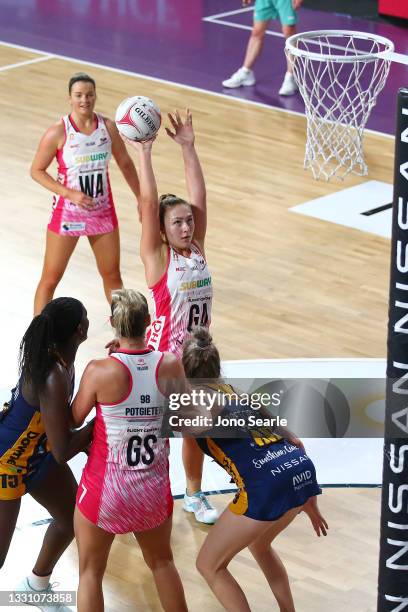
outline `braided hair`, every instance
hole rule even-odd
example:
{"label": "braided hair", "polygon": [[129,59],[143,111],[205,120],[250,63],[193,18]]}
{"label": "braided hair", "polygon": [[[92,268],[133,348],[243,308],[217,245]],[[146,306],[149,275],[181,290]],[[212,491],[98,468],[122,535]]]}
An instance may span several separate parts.
{"label": "braided hair", "polygon": [[25,382],[30,383],[37,389],[44,385],[48,375],[54,366],[59,361],[58,348],[70,339],[76,330],[82,319],[84,311],[82,303],[78,299],[67,297],[59,297],[48,303],[39,315],[34,318],[25,333],[20,344],[19,359],[19,370],[20,376]]}

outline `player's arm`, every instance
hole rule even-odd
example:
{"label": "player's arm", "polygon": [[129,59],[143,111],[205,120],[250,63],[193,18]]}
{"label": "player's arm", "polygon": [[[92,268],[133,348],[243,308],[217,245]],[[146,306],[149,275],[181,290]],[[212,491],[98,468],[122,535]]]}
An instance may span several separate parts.
{"label": "player's arm", "polygon": [[206,190],[204,178],[200,162],[195,147],[195,136],[192,121],[192,115],[189,109],[187,109],[184,123],[177,109],[173,115],[169,113],[168,117],[172,126],[174,131],[166,128],[167,135],[181,146],[184,164],[186,181],[190,202],[193,208],[195,225],[194,238],[199,244],[202,250],[204,249],[204,243],[206,232],[207,219],[206,204]]}
{"label": "player's arm", "polygon": [[173,354],[169,352],[165,352],[158,371],[158,382],[161,392],[168,398],[173,394],[189,393],[190,388],[186,379],[183,366],[180,360]]}
{"label": "player's arm", "polygon": [[47,171],[55,156],[58,150],[63,144],[65,137],[64,126],[61,122],[51,127],[46,131],[41,140],[31,166],[30,173],[31,177],[42,186],[50,191],[67,199],[79,206],[86,208],[94,207],[92,198],[78,190],[73,190],[68,188],[53,178]]}
{"label": "player's arm", "polygon": [[302,5],[303,4],[303,0],[292,0],[292,6],[294,10],[295,10],[299,9]]}
{"label": "player's arm", "polygon": [[92,438],[93,422],[88,423],[85,427],[77,431],[70,431],[69,391],[67,385],[66,376],[56,369],[54,369],[49,376],[43,389],[40,394],[41,415],[49,443],[51,447],[51,452],[58,463],[64,463],[83,450],[90,444]]}
{"label": "player's arm", "polygon": [[[184,436],[198,436],[211,427],[211,418],[215,419],[222,410],[224,406],[211,399],[213,395],[212,391],[198,395],[199,389],[193,389],[186,378],[182,364],[172,353],[165,353],[158,375],[159,386],[163,394],[169,399],[167,419],[173,416],[181,417],[169,421],[169,428],[177,431],[181,431]],[[196,425],[186,425],[184,419],[191,419],[197,417],[205,417],[205,420]]]}
{"label": "player's arm", "polygon": [[124,141],[138,152],[139,156],[139,165],[140,196],[139,198],[141,222],[142,226],[140,249],[140,256],[145,266],[146,274],[146,279],[149,286],[154,285],[161,277],[165,271],[167,262],[160,231],[159,207],[157,186],[152,164],[152,146],[155,138],[142,142],[133,141],[122,136]]}
{"label": "player's arm", "polygon": [[72,421],[76,426],[80,426],[88,415],[97,402],[97,394],[98,384],[100,383],[101,369],[101,361],[92,360],[86,367],[81,379],[78,391],[71,405],[72,415]]}
{"label": "player's arm", "polygon": [[133,161],[128,152],[125,145],[120,136],[116,126],[112,120],[105,118],[105,122],[112,142],[112,154],[125,179],[138,201],[139,198],[140,190],[138,174]]}

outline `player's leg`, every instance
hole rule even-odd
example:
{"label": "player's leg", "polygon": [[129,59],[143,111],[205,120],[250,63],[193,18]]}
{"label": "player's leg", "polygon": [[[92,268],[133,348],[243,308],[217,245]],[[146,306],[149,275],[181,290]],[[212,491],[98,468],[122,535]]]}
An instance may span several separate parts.
{"label": "player's leg", "polygon": [[255,0],[254,15],[254,22],[250,37],[248,41],[244,61],[242,67],[229,78],[222,83],[224,87],[234,88],[244,85],[254,85],[256,81],[252,69],[262,50],[267,29],[270,20],[279,17],[275,5],[276,0]]}
{"label": "player's leg", "polygon": [[250,612],[250,608],[244,593],[239,585],[228,570],[227,566],[235,555],[247,546],[268,528],[269,523],[254,520],[241,515],[234,514],[230,509],[226,508],[208,535],[198,555],[196,563],[198,570],[203,576],[217,598],[227,611],[240,612]]}
{"label": "player's leg", "polygon": [[2,568],[6,559],[7,555],[14,532],[21,504],[21,498],[16,499],[0,499],[0,569]]}
{"label": "player's leg", "polygon": [[48,465],[44,467],[44,475],[39,475],[29,487],[29,492],[35,500],[47,509],[53,519],[45,534],[41,550],[33,569],[34,574],[43,575],[51,574],[55,565],[74,537],[73,518],[77,488],[77,482],[71,470],[67,464],[57,464],[53,458],[49,455]]}
{"label": "player's leg", "polygon": [[255,20],[250,37],[248,41],[243,65],[230,77],[222,82],[222,86],[229,88],[236,88],[242,86],[250,86],[255,84],[256,80],[252,69],[262,50],[266,31],[270,19],[266,20]]}
{"label": "player's leg", "polygon": [[102,583],[111,546],[115,536],[111,533],[105,531],[94,524],[85,517],[77,507],[74,516],[74,524],[79,556],[79,583],[77,599],[77,608],[78,612],[103,612],[104,606]]}
{"label": "player's leg", "polygon": [[[256,520],[240,515],[234,514],[228,507],[209,533],[199,553],[197,560],[197,567],[224,608],[231,612],[250,612],[250,607],[243,591],[227,568],[230,562],[236,554],[256,540],[261,539],[271,526],[270,522]],[[293,517],[297,515],[298,509],[288,511],[285,515],[272,523],[277,533],[284,529]],[[289,609],[281,608],[281,612],[293,612]]]}
{"label": "player's leg", "polygon": [[251,543],[248,547],[258,565],[264,574],[275,597],[279,605],[281,611],[288,612],[295,612],[294,604],[287,573],[285,568],[280,558],[271,546],[271,543],[282,530],[286,528],[299,512],[299,509],[295,509],[286,513],[284,518],[279,525],[274,521],[267,530],[259,537]]}
{"label": "player's leg", "polygon": [[[276,0],[282,27],[282,32],[285,38],[285,40],[296,33],[297,14],[293,7],[292,0]],[[279,91],[279,95],[285,95],[287,96],[292,95],[298,91],[298,88],[294,79],[292,66],[287,58],[287,68],[283,82]]]}
{"label": "player's leg", "polygon": [[263,46],[266,32],[269,21],[269,20],[255,20],[253,26],[250,38],[247,47],[243,65],[247,70],[252,70],[255,63],[262,51]]}
{"label": "player's leg", "polygon": [[111,302],[111,292],[116,289],[121,289],[123,285],[120,272],[120,246],[119,229],[117,228],[110,233],[92,236],[88,236],[90,244],[95,256],[98,270],[102,278],[106,297],[109,303]]}
{"label": "player's leg", "polygon": [[68,465],[58,465],[50,454],[27,485],[28,491],[37,502],[47,509],[53,519],[45,534],[39,555],[35,563],[31,574],[21,582],[17,589],[24,590],[46,591],[49,587],[50,577],[57,562],[72,540],[74,535],[73,526],[73,516],[77,486],[76,481]]}
{"label": "player's leg", "polygon": [[34,301],[34,316],[38,315],[49,301],[53,298],[54,292],[64,273],[70,258],[78,240],[78,236],[62,236],[47,229],[46,240],[46,247],[42,272],[40,280],[36,290]]}
{"label": "player's leg", "polygon": [[188,512],[194,513],[197,521],[207,524],[213,524],[217,519],[218,515],[217,511],[210,503],[201,490],[201,486],[204,455],[194,438],[184,438],[182,446],[182,457],[186,478],[186,492],[183,502],[183,508]]}
{"label": "player's leg", "polygon": [[[282,32],[285,38],[285,40],[296,33],[296,26],[288,25],[282,25]],[[286,65],[287,63],[287,72],[291,73],[292,74],[293,73],[293,69],[291,64],[287,58]]]}
{"label": "player's leg", "polygon": [[170,517],[157,528],[141,532],[135,532],[134,535],[140,546],[146,563],[152,572],[158,593],[163,609],[167,612],[187,612],[187,605],[185,599],[184,592],[180,577],[174,564],[170,541],[172,525],[172,517]]}

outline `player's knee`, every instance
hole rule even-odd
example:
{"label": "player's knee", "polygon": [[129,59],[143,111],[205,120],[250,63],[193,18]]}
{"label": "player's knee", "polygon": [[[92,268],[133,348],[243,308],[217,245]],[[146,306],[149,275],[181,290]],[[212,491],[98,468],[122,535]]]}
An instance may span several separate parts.
{"label": "player's knee", "polygon": [[154,553],[144,552],[143,555],[145,561],[147,565],[151,571],[156,571],[165,567],[173,563],[173,557],[172,552],[170,548],[166,548]]}
{"label": "player's knee", "polygon": [[41,279],[40,283],[45,290],[53,292],[58,285],[61,279],[63,274],[55,271],[51,271],[47,272],[44,272]]}
{"label": "player's knee", "polygon": [[61,515],[54,519],[54,523],[55,527],[60,533],[62,537],[66,540],[73,540],[75,533],[74,535],[73,517],[73,513],[70,515]]}
{"label": "player's knee", "polygon": [[116,266],[109,267],[100,269],[100,273],[104,281],[110,285],[118,289],[122,287],[123,285],[119,268]]}
{"label": "player's knee", "polygon": [[252,29],[251,33],[251,37],[253,38],[262,39],[265,35],[266,30],[267,28],[264,22],[255,22]]}
{"label": "player's knee", "polygon": [[94,579],[102,580],[106,569],[107,561],[105,558],[101,559],[99,555],[83,555],[79,561],[79,573],[81,577],[90,576]]}
{"label": "player's knee", "polygon": [[296,27],[293,25],[282,25],[282,32],[285,38],[288,38],[296,33]]}
{"label": "player's knee", "polygon": [[71,516],[71,520],[65,519],[60,522],[59,523],[59,527],[64,533],[66,538],[70,538],[71,540],[74,538],[74,534],[73,519]]}
{"label": "player's knee", "polygon": [[216,573],[216,568],[215,564],[210,563],[203,555],[199,554],[196,560],[196,569],[206,580],[210,579],[212,575]]}
{"label": "player's knee", "polygon": [[270,549],[270,543],[267,541],[256,540],[249,545],[248,544],[248,548],[252,555],[256,558],[263,555],[266,552]]}

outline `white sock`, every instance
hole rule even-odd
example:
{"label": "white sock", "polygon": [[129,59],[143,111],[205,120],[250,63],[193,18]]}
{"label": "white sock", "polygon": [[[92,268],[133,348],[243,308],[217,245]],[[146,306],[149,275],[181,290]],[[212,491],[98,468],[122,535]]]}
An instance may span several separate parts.
{"label": "white sock", "polygon": [[251,69],[249,69],[244,66],[243,65],[241,69],[246,73],[249,74],[251,71]]}
{"label": "white sock", "polygon": [[31,573],[27,578],[29,584],[32,589],[40,591],[44,590],[48,587],[50,580],[51,574],[50,574],[46,576],[39,576],[31,572]]}

